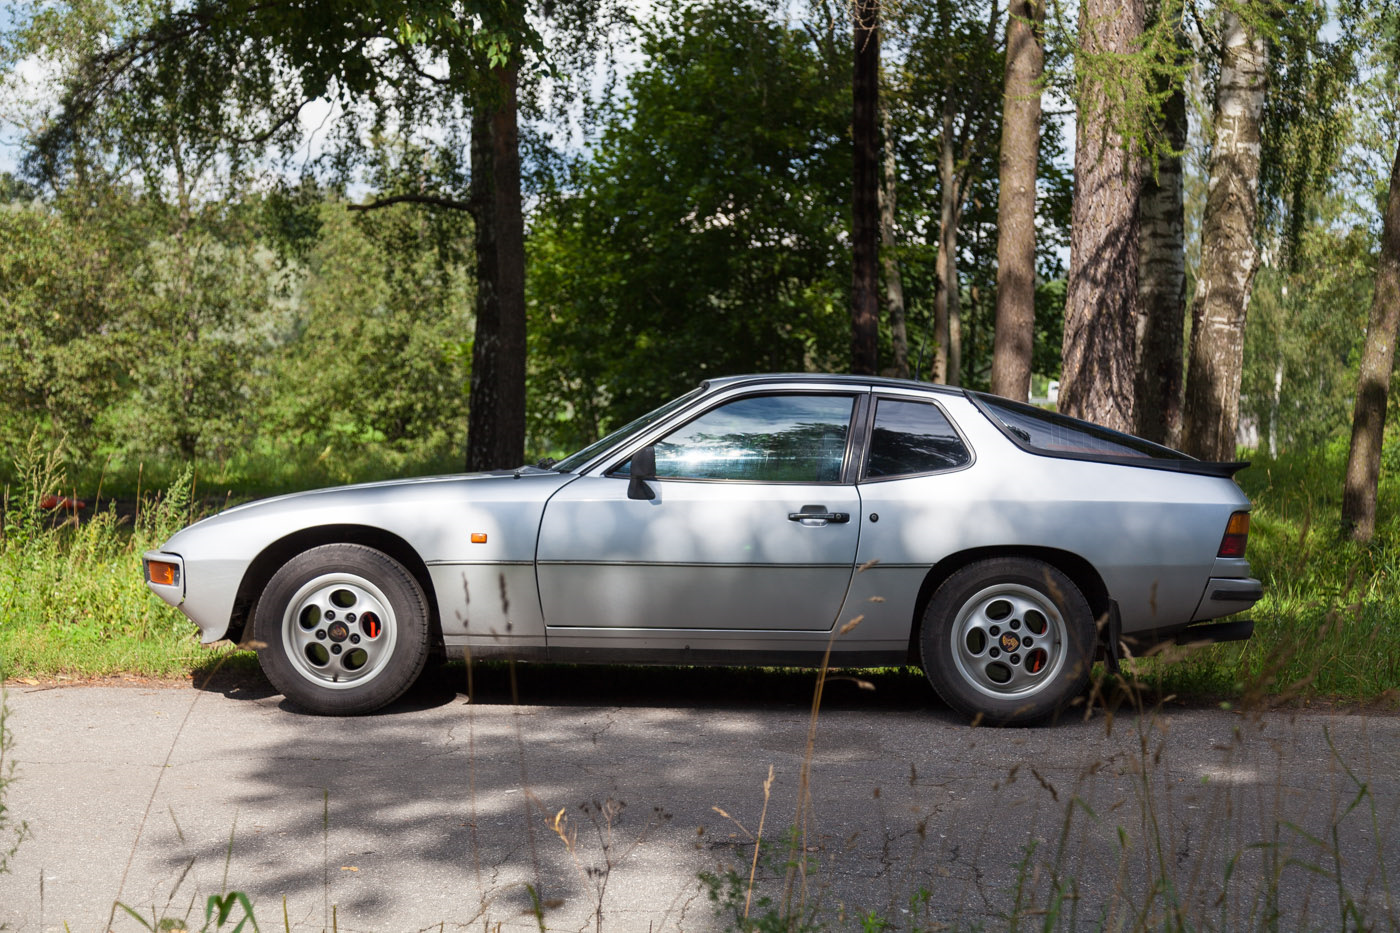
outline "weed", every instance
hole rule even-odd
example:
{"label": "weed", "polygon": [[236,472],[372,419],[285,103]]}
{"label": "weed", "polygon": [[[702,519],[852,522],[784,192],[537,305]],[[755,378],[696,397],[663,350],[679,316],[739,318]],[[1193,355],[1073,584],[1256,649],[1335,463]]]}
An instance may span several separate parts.
{"label": "weed", "polygon": [[619,839],[615,833],[626,806],[625,802],[610,797],[603,801],[593,800],[579,805],[579,809],[589,818],[599,858],[585,863],[586,856],[578,839],[577,829],[569,820],[565,808],[560,808],[549,822],[550,828],[562,842],[582,880],[593,889],[594,899],[593,914],[595,930],[601,933],[603,928],[604,906],[609,881],[613,873],[637,847],[643,844],[652,830],[671,820],[671,815],[660,807],[654,807],[648,820],[630,840]]}

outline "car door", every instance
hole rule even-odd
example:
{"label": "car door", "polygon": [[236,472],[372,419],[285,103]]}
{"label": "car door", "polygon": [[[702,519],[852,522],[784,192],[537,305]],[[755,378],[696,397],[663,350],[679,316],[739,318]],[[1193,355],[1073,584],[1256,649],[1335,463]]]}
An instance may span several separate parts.
{"label": "car door", "polygon": [[831,629],[850,583],[860,525],[860,504],[848,447],[860,392],[792,391],[732,396],[653,440],[657,479],[647,481],[653,499],[628,498],[632,448],[560,490],[546,506],[537,547],[537,572],[546,626],[567,629],[821,631]]}

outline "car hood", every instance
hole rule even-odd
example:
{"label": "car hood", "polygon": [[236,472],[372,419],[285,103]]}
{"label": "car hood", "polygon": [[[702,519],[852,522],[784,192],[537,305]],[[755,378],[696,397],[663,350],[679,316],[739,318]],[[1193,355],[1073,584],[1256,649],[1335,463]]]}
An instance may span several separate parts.
{"label": "car hood", "polygon": [[221,511],[197,523],[233,516],[242,516],[255,511],[273,511],[290,506],[296,508],[380,501],[386,497],[401,498],[406,494],[415,499],[415,494],[446,484],[461,484],[467,489],[478,483],[500,484],[543,477],[561,477],[557,472],[526,466],[518,470],[508,470],[402,478],[307,490],[259,499],[237,505]]}
{"label": "car hood", "polygon": [[470,549],[474,559],[517,560],[533,557],[534,539],[542,509],[554,492],[578,477],[530,467],[516,471],[424,477],[329,488],[284,495],[239,505],[190,525],[169,539],[162,550],[187,556],[198,554],[246,560],[280,538],[318,527],[355,526],[392,533],[415,549],[425,560],[462,558],[463,531],[489,533],[490,546]]}

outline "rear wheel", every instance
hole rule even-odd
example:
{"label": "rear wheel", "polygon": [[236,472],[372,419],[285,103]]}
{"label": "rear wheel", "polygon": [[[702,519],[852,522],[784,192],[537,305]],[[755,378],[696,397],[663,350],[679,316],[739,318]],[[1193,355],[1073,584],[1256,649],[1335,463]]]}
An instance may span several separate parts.
{"label": "rear wheel", "polygon": [[973,563],[952,574],[939,588],[925,611],[920,636],[923,667],[934,688],[951,707],[967,715],[1002,724],[1029,723],[1050,716],[1082,692],[1088,682],[1096,635],[1093,615],[1083,594],[1065,574],[1047,563],[1029,558],[996,558]]}
{"label": "rear wheel", "polygon": [[429,644],[429,615],[422,588],[403,566],[384,553],[361,545],[333,544],[310,549],[287,562],[267,583],[255,612],[255,630],[260,664],[273,685],[294,703],[316,714],[349,715],[373,711],[396,699],[416,680],[425,665]]}

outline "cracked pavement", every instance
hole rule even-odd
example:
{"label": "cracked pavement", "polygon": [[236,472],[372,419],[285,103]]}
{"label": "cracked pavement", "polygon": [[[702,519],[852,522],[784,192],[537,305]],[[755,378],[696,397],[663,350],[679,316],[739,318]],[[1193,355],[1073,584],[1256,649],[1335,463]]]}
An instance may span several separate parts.
{"label": "cracked pavement", "polygon": [[[796,810],[814,674],[750,672],[521,667],[517,704],[499,675],[479,677],[475,702],[468,702],[459,668],[436,672],[384,713],[350,720],[301,716],[254,676],[206,689],[178,686],[8,687],[17,771],[6,803],[31,830],[0,883],[0,930],[102,930],[117,899],[146,917],[187,916],[197,929],[209,894],[246,890],[264,929],[320,930],[539,929],[529,910],[537,897],[549,930],[711,930],[724,926],[698,876],[730,869],[746,883],[760,818],[774,857],[760,860],[756,897],[782,898],[789,837],[805,854],[805,904],[839,930],[872,912],[905,927],[1003,927],[1010,916],[1059,907],[1063,928],[1148,925],[1172,906],[1205,927],[1253,927],[1277,910],[1281,928],[1331,928],[1341,921],[1338,889],[1380,927],[1397,923],[1389,879],[1400,866],[1400,717],[1303,711],[1250,714],[1210,708],[1171,708],[1153,716],[1069,717],[1055,726],[1030,729],[975,729],[953,715],[909,674],[877,675],[874,694],[840,682],[828,683],[810,771],[811,806],[797,837],[786,835]],[[141,928],[118,910],[115,930]],[[771,764],[774,777],[766,811],[763,786]]]}

